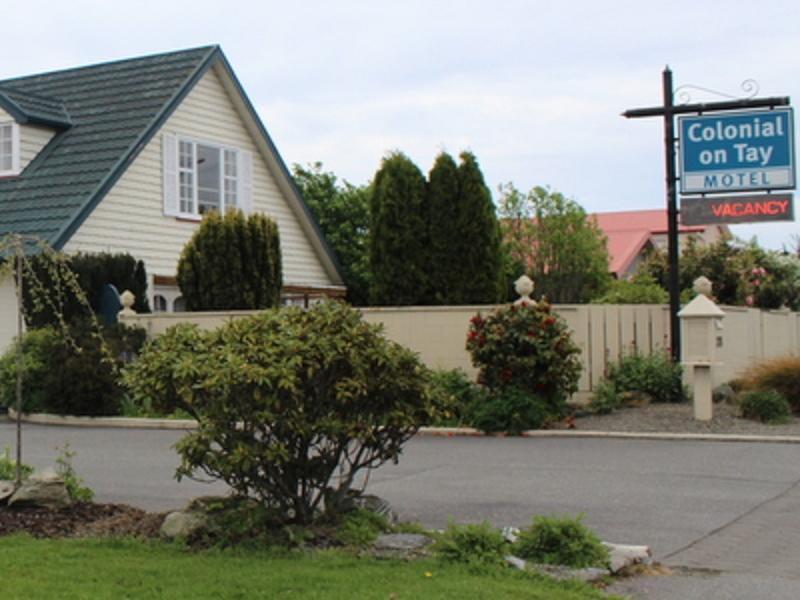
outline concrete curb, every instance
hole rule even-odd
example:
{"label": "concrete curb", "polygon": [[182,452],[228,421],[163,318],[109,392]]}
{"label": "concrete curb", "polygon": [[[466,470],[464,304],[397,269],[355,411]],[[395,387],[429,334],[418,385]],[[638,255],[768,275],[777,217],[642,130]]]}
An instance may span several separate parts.
{"label": "concrete curb", "polygon": [[[569,430],[531,430],[523,432],[521,437],[534,438],[591,438],[682,441],[774,443],[800,444],[800,436],[774,436],[733,434],[650,432],[625,432]],[[61,426],[142,429],[189,430],[197,428],[197,422],[193,420],[116,417],[81,417],[34,413],[22,415],[22,422],[42,425]],[[507,437],[503,434],[487,435],[473,428],[459,427],[422,427],[417,435],[425,437]],[[17,418],[13,409],[9,409],[8,418],[11,421]]]}

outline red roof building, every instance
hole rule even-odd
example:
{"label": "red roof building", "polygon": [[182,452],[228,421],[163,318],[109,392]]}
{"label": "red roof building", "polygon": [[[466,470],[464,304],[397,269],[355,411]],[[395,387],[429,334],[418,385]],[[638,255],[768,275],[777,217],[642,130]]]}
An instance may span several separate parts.
{"label": "red roof building", "polygon": [[[666,210],[660,209],[595,213],[589,216],[595,219],[599,227],[607,237],[611,272],[618,278],[622,279],[632,275],[648,250],[655,248],[666,248],[668,227]],[[679,238],[681,246],[690,236],[703,243],[712,243],[730,233],[727,225],[709,225],[687,226],[679,225]]]}

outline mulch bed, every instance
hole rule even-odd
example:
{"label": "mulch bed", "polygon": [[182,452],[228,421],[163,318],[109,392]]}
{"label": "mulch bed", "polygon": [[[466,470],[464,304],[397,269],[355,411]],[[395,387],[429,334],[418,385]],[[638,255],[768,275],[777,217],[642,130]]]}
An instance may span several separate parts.
{"label": "mulch bed", "polygon": [[157,537],[164,518],[163,514],[148,513],[144,511],[127,505],[113,504],[76,503],[69,507],[59,510],[29,507],[20,509],[0,507],[0,536],[18,533],[26,533],[36,538],[69,537],[133,536],[142,537]]}
{"label": "mulch bed", "polygon": [[575,418],[569,422],[570,428],[586,431],[598,431],[688,433],[701,433],[750,435],[767,436],[800,436],[800,418],[794,416],[787,424],[771,425],[741,418],[737,407],[723,402],[714,404],[712,421],[707,422],[694,420],[692,403],[673,404],[653,403],[649,405],[619,409],[608,415],[595,415],[579,412]]}

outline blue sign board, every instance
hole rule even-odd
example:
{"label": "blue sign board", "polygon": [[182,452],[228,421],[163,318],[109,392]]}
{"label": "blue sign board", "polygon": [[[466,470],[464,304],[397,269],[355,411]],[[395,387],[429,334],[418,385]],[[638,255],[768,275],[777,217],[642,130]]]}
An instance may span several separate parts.
{"label": "blue sign board", "polygon": [[793,189],[795,185],[794,140],[793,113],[791,107],[765,111],[729,112],[679,118],[680,144],[679,163],[680,189],[683,194],[782,189]]}

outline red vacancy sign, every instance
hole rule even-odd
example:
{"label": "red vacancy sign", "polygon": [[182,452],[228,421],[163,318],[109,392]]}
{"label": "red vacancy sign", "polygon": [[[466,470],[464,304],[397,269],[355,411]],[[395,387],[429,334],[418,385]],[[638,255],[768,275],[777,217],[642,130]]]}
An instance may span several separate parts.
{"label": "red vacancy sign", "polygon": [[697,225],[723,223],[742,223],[772,221],[790,221],[794,219],[792,194],[761,194],[724,197],[682,198],[680,206],[680,220],[683,225]]}

